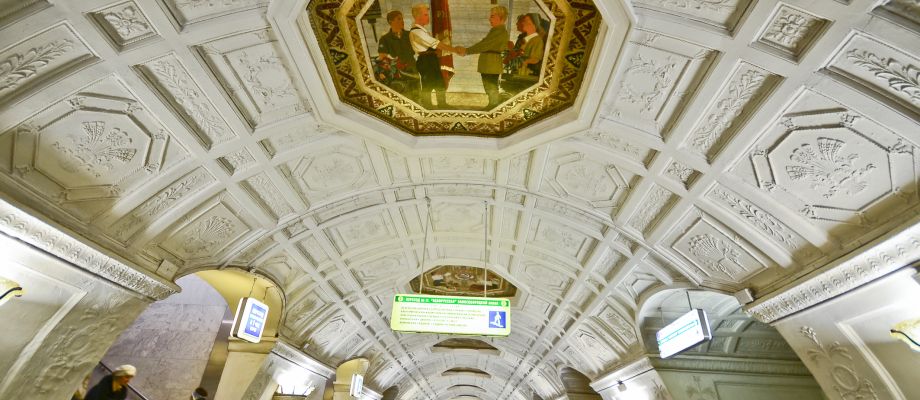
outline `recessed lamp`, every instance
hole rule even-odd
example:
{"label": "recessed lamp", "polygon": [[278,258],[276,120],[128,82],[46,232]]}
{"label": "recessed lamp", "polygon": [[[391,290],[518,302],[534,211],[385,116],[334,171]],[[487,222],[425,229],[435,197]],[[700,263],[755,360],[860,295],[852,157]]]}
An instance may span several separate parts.
{"label": "recessed lamp", "polygon": [[0,306],[6,302],[13,297],[21,297],[24,293],[24,291],[20,284],[14,281],[4,278],[0,277]]}

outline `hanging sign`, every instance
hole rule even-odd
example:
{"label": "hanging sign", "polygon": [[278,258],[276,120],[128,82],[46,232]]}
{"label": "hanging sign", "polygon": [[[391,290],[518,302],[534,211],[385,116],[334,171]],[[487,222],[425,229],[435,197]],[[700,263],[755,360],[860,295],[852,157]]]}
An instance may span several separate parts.
{"label": "hanging sign", "polygon": [[231,332],[233,337],[253,343],[259,343],[266,323],[269,309],[267,305],[253,298],[245,297],[240,299]]}
{"label": "hanging sign", "polygon": [[660,358],[667,358],[684,350],[712,338],[709,322],[705,311],[701,309],[693,309],[657,332],[656,337],[660,354]]}
{"label": "hanging sign", "polygon": [[463,297],[405,294],[397,294],[394,298],[390,324],[393,331],[408,332],[493,336],[508,336],[510,332],[510,300],[502,298]]}
{"label": "hanging sign", "polygon": [[350,393],[349,393],[351,397],[360,398],[363,394],[363,375],[357,374],[353,374],[350,387]]}

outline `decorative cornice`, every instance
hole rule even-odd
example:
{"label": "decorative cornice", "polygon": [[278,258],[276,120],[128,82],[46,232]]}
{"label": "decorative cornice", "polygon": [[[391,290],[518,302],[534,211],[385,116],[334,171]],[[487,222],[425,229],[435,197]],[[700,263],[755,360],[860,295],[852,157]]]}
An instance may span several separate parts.
{"label": "decorative cornice", "polygon": [[760,322],[770,323],[833,298],[895,271],[920,259],[920,226],[917,222],[917,218],[913,218],[906,228],[902,226],[894,228],[891,232],[899,232],[892,236],[874,241],[823,267],[777,290],[759,298],[744,309]]}
{"label": "decorative cornice", "polygon": [[130,291],[154,300],[160,300],[180,291],[178,286],[159,277],[146,274],[122,261],[109,256],[82,242],[65,232],[42,221],[4,200],[0,199],[0,231],[9,236],[14,237]]}
{"label": "decorative cornice", "polygon": [[799,361],[752,359],[725,357],[699,356],[679,356],[672,358],[664,359],[656,358],[652,360],[652,365],[658,370],[688,370],[696,372],[708,371],[713,372],[722,372],[745,373],[777,375],[804,376],[812,375],[805,366]]}
{"label": "decorative cornice", "polygon": [[329,379],[335,373],[334,369],[304,353],[297,348],[279,339],[272,348],[271,353],[287,361]]}
{"label": "decorative cornice", "polygon": [[621,381],[629,379],[654,368],[650,358],[646,356],[641,356],[641,358],[625,363],[621,364],[593,381],[589,384],[595,391],[600,393],[602,391],[615,386]]}

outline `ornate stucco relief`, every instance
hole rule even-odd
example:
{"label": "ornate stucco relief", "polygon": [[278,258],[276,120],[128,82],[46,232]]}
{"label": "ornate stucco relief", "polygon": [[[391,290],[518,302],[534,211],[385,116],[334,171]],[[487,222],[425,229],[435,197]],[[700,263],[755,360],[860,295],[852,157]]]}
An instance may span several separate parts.
{"label": "ornate stucco relief", "polygon": [[137,101],[118,77],[110,76],[80,89],[77,93],[53,103],[1,136],[11,139],[5,143],[15,149],[5,161],[12,165],[11,178],[32,188],[42,196],[80,220],[93,223],[101,215],[109,214],[111,206],[131,194],[141,185],[162,175],[186,157],[187,153],[174,139],[170,131]]}
{"label": "ornate stucco relief", "polygon": [[754,43],[755,47],[795,62],[801,59],[805,53],[819,38],[830,22],[810,12],[780,2],[774,10],[767,23],[762,29]]}
{"label": "ornate stucco relief", "polygon": [[226,95],[244,117],[250,129],[285,120],[308,112],[309,108],[301,93],[292,80],[289,69],[278,52],[278,43],[271,29],[260,29],[210,41],[196,47],[197,52],[205,61],[205,65],[217,79]]}
{"label": "ornate stucco relief", "polygon": [[885,103],[902,108],[916,119],[920,113],[920,58],[868,34],[854,32],[826,67],[831,75],[849,84],[868,89],[869,93],[874,94]]}
{"label": "ornate stucco relief", "polygon": [[621,75],[615,79],[612,92],[605,103],[602,112],[603,118],[619,123],[656,137],[666,138],[681,112],[682,108],[692,97],[700,82],[701,77],[706,74],[717,52],[707,48],[654,32],[637,30],[632,35],[629,43],[625,48],[623,58],[627,63]]}
{"label": "ornate stucco relief", "polygon": [[147,43],[160,36],[140,6],[133,0],[129,0],[105,7],[89,14],[92,19],[98,24],[119,51],[125,51]]}
{"label": "ornate stucco relief", "polygon": [[743,126],[746,120],[760,102],[778,82],[780,78],[770,72],[749,64],[740,63],[710,107],[685,143],[691,150],[701,155],[710,162]]}
{"label": "ornate stucco relief", "polygon": [[5,234],[17,238],[65,260],[131,291],[155,300],[160,300],[176,292],[178,288],[173,284],[140,271],[85,244],[72,238],[67,234],[43,222],[6,202],[0,202],[0,228]]}
{"label": "ornate stucco relief", "polygon": [[28,37],[0,51],[0,106],[15,99],[25,91],[36,89],[45,82],[91,64],[99,59],[69,23],[63,22]]}
{"label": "ornate stucco relief", "polygon": [[201,88],[197,82],[175,54],[172,54],[148,61],[135,67],[145,76],[154,88],[173,106],[192,129],[202,145],[207,148],[234,138],[237,136],[217,110],[211,101]]}

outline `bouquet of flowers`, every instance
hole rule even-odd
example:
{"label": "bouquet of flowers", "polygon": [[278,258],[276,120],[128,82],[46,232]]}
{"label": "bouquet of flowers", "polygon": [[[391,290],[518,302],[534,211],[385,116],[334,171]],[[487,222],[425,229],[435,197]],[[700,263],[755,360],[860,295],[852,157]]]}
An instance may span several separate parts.
{"label": "bouquet of flowers", "polygon": [[407,69],[408,64],[394,57],[384,56],[386,57],[379,57],[373,65],[376,78],[382,83],[389,85],[395,80],[403,79],[403,72]]}
{"label": "bouquet of flowers", "polygon": [[502,52],[503,64],[504,66],[503,73],[508,74],[516,74],[524,60],[523,49],[515,47],[513,43],[509,40],[508,44],[508,48]]}

